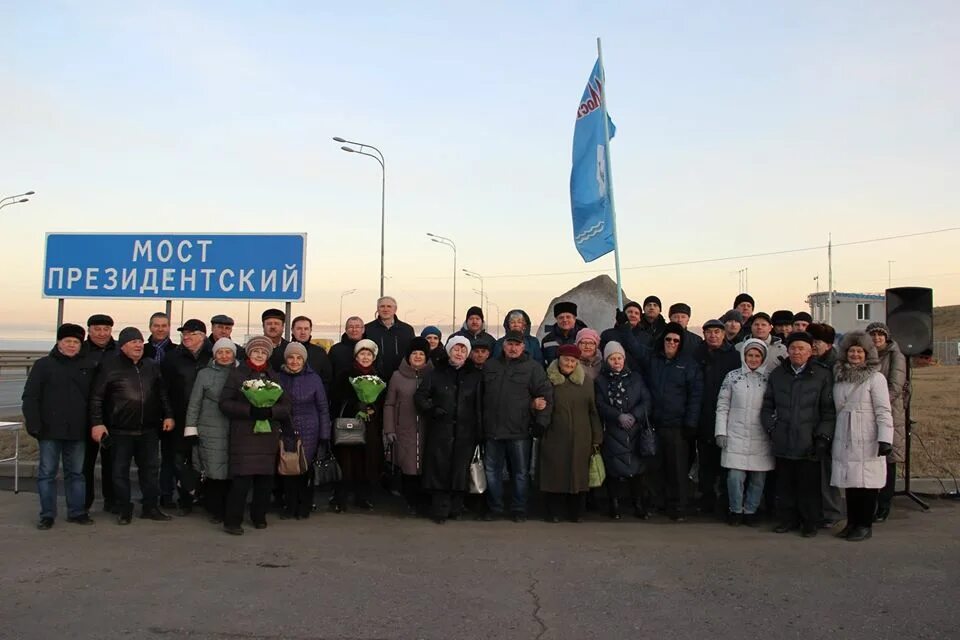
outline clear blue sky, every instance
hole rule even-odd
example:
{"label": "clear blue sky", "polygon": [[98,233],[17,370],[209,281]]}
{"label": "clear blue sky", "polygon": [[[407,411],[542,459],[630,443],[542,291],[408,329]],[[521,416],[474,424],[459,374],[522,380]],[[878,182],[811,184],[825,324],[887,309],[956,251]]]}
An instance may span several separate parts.
{"label": "clear blue sky", "polygon": [[[450,252],[425,240],[426,230],[456,239],[461,265],[489,276],[485,288],[501,309],[522,305],[539,318],[550,298],[591,275],[492,278],[496,275],[612,269],[611,257],[585,266],[572,247],[567,186],[575,108],[595,56],[595,36],[603,36],[609,108],[619,130],[611,151],[625,267],[824,244],[829,232],[839,242],[954,226],[960,217],[960,89],[958,83],[960,3],[934,2],[654,3],[456,3],[197,3],[47,2],[10,5],[0,48],[0,125],[5,150],[0,159],[0,196],[36,188],[34,201],[0,212],[5,264],[0,281],[6,300],[0,315],[0,336],[52,323],[56,303],[39,299],[43,234],[48,231],[285,231],[309,233],[307,312],[322,322],[335,322],[340,291],[358,286],[361,291],[345,300],[345,312],[371,316],[379,266],[379,167],[371,160],[342,153],[329,137],[339,135],[377,144],[387,156],[387,283],[413,324],[450,320]],[[736,269],[750,268],[750,287],[762,308],[801,308],[817,274],[826,281],[825,252],[628,272],[623,281],[628,294],[691,302],[695,323],[725,311],[737,291]],[[838,250],[834,278],[839,290],[883,290],[890,259],[895,283],[934,286],[937,304],[960,303],[957,233]],[[140,322],[156,304],[117,303],[120,321]],[[246,305],[194,303],[186,314],[206,317],[221,308],[242,317]],[[462,309],[476,300],[471,279],[458,282]],[[81,319],[103,304],[72,301],[67,307]]]}

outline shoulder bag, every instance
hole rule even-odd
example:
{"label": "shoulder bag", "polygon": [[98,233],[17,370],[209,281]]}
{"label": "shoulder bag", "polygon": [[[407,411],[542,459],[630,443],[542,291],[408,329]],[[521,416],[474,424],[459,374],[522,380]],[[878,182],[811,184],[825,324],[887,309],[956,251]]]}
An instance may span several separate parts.
{"label": "shoulder bag", "polygon": [[469,490],[470,494],[483,494],[486,490],[487,484],[484,466],[480,451],[480,447],[478,444],[475,449],[474,455],[469,468],[469,475],[470,479]]}
{"label": "shoulder bag", "polygon": [[282,437],[279,441],[279,445],[278,466],[277,471],[279,475],[286,476],[297,476],[306,473],[309,469],[305,456],[301,440],[298,434],[294,451],[286,451]]}

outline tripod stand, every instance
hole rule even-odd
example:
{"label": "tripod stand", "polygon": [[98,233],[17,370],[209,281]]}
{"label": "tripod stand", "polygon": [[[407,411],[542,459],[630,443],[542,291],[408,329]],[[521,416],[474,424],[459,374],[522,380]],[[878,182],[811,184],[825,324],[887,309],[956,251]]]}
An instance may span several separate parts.
{"label": "tripod stand", "polygon": [[907,388],[911,390],[905,405],[905,451],[904,474],[904,489],[893,494],[906,496],[912,500],[925,511],[929,509],[929,505],[911,491],[910,485],[911,479],[911,452],[912,430],[911,408],[913,392],[911,381],[911,356],[906,356],[906,376]]}

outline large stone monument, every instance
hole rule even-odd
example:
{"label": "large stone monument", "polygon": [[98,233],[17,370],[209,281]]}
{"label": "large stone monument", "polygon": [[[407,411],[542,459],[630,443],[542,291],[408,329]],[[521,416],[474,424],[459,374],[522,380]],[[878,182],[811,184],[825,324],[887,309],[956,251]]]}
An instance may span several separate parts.
{"label": "large stone monument", "polygon": [[[598,331],[613,327],[617,305],[616,282],[605,274],[582,283],[552,300],[547,308],[539,327],[536,337],[541,338],[545,335],[547,325],[554,325],[553,307],[557,302],[564,301],[574,302],[578,307],[578,317],[590,327]],[[623,297],[625,302],[630,300],[624,290]]]}

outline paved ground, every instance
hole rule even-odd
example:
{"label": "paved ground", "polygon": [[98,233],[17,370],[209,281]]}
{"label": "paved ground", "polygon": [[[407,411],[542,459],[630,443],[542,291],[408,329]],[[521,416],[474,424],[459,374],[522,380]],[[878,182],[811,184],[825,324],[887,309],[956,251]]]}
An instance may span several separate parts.
{"label": "paved ground", "polygon": [[0,583],[0,637],[143,638],[539,638],[857,638],[955,638],[960,620],[960,505],[938,501],[930,513],[919,513],[899,500],[892,521],[878,526],[875,539],[855,545],[822,535],[814,540],[700,521],[672,525],[665,520],[612,522],[599,519],[581,524],[451,522],[443,526],[385,515],[321,514],[304,523],[271,519],[269,529],[232,538],[197,515],[167,523],[138,521],[123,528],[98,511],[94,528],[58,523],[50,532],[35,531],[36,494],[0,492],[0,538],[5,546]]}

